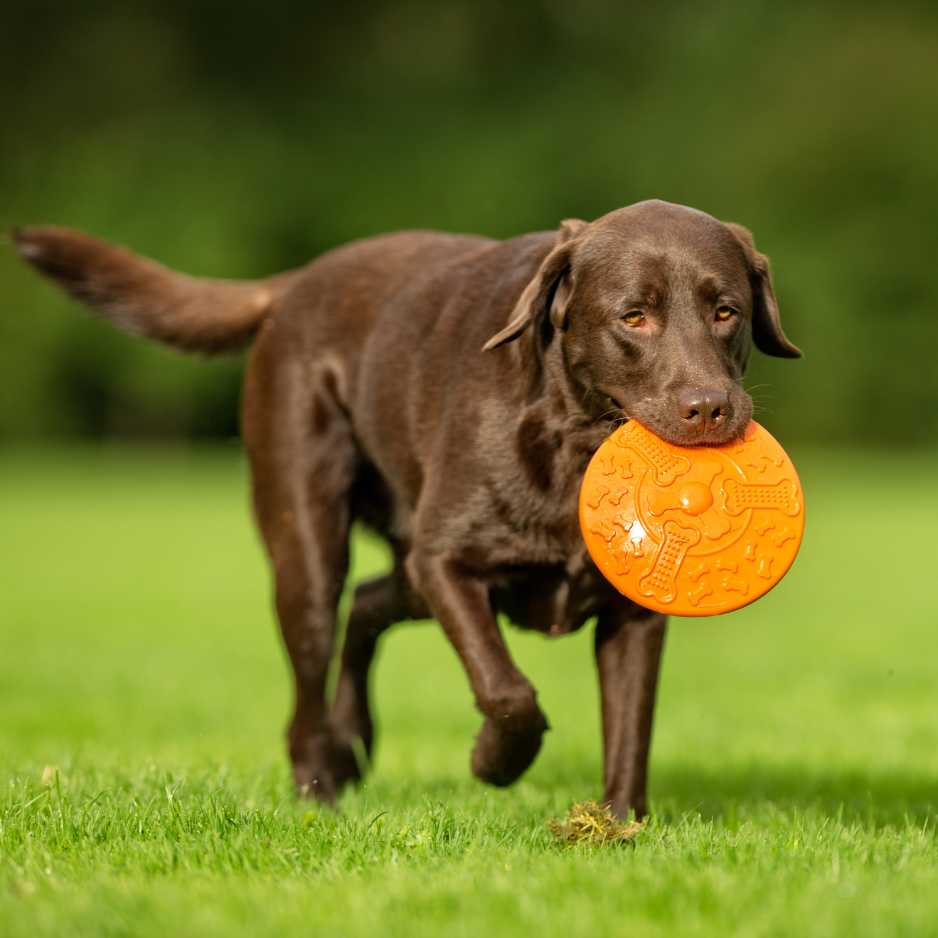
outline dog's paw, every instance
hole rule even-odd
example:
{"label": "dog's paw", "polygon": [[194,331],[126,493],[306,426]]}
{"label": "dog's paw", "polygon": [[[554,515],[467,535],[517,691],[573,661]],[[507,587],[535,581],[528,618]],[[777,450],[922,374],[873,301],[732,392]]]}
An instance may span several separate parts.
{"label": "dog's paw", "polygon": [[483,782],[501,787],[510,785],[522,775],[535,759],[541,747],[542,737],[548,726],[546,719],[538,710],[537,717],[524,727],[514,727],[509,730],[490,718],[485,721],[477,737],[471,759],[472,773]]}
{"label": "dog's paw", "polygon": [[333,804],[346,783],[360,781],[362,774],[355,748],[351,742],[331,732],[313,734],[300,745],[291,747],[294,782],[299,795],[329,804]]}

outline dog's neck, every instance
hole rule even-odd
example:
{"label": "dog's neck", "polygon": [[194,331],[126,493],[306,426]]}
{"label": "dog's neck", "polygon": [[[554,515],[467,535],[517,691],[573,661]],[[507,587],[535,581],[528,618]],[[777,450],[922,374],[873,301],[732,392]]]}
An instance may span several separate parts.
{"label": "dog's neck", "polygon": [[556,333],[546,343],[532,330],[517,343],[520,369],[528,375],[525,412],[535,410],[559,429],[565,444],[573,455],[579,455],[588,459],[601,443],[623,420],[622,414],[610,410],[603,396],[579,383],[572,375],[564,353],[562,336]]}

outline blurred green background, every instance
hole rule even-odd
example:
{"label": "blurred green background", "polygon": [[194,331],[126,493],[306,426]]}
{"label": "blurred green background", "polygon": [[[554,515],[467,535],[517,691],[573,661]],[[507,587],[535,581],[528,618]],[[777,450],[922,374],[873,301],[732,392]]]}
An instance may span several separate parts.
{"label": "blurred green background", "polygon": [[[415,0],[337,4],[161,0],[66,5],[43,1],[5,6],[0,34],[0,225],[57,221],[131,246],[190,273],[251,277],[294,265],[345,240],[387,230],[420,226],[505,236],[554,225],[565,216],[593,217],[635,200],[654,196],[683,202],[749,226],[773,261],[787,331],[808,355],[800,364],[756,359],[750,376],[762,420],[785,440],[922,444],[938,438],[938,322],[932,288],[938,195],[937,124],[938,5],[922,3],[796,4],[761,2],[630,4],[603,0],[514,2]],[[88,318],[29,273],[4,246],[0,253],[3,310],[0,316],[0,439],[67,437],[199,438],[235,435],[240,358],[201,362],[127,338]]]}

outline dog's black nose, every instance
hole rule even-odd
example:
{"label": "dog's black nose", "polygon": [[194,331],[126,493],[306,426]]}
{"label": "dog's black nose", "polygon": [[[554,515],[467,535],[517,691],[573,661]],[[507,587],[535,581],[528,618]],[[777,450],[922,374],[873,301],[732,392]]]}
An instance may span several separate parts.
{"label": "dog's black nose", "polygon": [[727,393],[719,388],[695,388],[679,393],[677,397],[678,411],[685,425],[697,432],[702,433],[716,429],[726,422],[729,414],[729,402]]}

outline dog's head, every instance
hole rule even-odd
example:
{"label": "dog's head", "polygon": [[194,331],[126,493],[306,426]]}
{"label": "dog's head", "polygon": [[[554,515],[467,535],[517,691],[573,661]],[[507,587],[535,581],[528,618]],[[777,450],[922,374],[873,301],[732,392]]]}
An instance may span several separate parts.
{"label": "dog's head", "polygon": [[597,416],[614,414],[634,417],[663,438],[680,445],[718,444],[740,434],[752,417],[752,401],[740,384],[753,343],[766,354],[798,358],[801,353],[783,333],[767,258],[756,250],[750,233],[741,226],[724,223],[700,211],[657,200],[639,203],[613,212],[592,223],[566,220],[558,230],[558,241],[523,292],[507,327],[487,341],[488,350],[527,334],[539,353],[553,347],[552,361],[558,361],[589,412]]}

